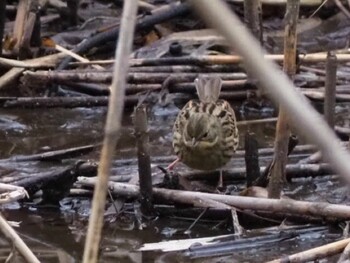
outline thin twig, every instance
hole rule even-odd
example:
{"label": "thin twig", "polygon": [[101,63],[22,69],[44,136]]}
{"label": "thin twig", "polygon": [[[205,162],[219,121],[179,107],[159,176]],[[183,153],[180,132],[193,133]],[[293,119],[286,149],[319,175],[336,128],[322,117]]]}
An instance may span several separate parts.
{"label": "thin twig", "polygon": [[310,19],[311,18],[326,4],[328,0],[324,0],[317,8],[308,18]]}
{"label": "thin twig", "polygon": [[[89,62],[89,60],[63,47],[57,44],[55,45],[55,49],[59,51],[72,57],[81,62]],[[92,65],[93,68],[100,70],[104,70],[104,68],[102,66],[98,65]]]}
{"label": "thin twig", "polygon": [[92,211],[90,217],[83,258],[84,263],[97,262],[99,245],[101,237],[101,233],[103,222],[104,209],[108,184],[108,180],[114,151],[119,135],[124,104],[126,81],[126,76],[129,66],[128,62],[132,47],[137,11],[138,1],[125,1],[122,14],[120,33],[115,55],[114,76],[111,86],[111,94],[108,109],[103,146],[100,158],[100,165],[98,171],[98,180],[94,191]]}
{"label": "thin twig", "polygon": [[191,230],[202,217],[207,211],[208,211],[209,207],[205,207],[207,208],[204,208],[202,212],[200,214],[194,221],[184,232],[184,234],[190,234]]}

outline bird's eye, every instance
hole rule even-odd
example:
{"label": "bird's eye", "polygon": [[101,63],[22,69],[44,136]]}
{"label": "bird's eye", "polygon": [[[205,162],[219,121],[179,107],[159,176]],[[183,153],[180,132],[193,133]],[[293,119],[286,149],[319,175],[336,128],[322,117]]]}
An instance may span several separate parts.
{"label": "bird's eye", "polygon": [[203,138],[207,138],[208,136],[208,132],[207,132],[203,134]]}

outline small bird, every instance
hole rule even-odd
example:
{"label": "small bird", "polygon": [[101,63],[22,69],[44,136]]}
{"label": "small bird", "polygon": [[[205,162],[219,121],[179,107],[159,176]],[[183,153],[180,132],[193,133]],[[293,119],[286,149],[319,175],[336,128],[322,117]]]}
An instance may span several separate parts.
{"label": "small bird", "polygon": [[[174,162],[181,161],[189,167],[194,169],[203,170],[215,170],[220,168],[226,164],[231,158],[238,147],[239,139],[235,113],[227,101],[223,100],[218,100],[221,89],[222,83],[220,77],[200,77],[195,80],[195,84],[199,99],[189,101],[179,113],[176,119],[173,129],[173,147],[178,159]],[[222,186],[222,175],[220,170],[220,178],[219,185]]]}

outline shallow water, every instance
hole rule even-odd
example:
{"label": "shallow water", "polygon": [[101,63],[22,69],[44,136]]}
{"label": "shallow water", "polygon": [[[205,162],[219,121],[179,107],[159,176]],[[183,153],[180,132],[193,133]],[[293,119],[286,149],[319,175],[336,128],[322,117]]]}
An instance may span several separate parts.
{"label": "shallow water", "polygon": [[[136,252],[144,243],[176,239],[198,238],[232,233],[232,228],[225,223],[219,228],[220,219],[210,222],[199,222],[191,229],[190,234],[183,233],[191,224],[195,218],[162,217],[155,220],[142,230],[132,214],[133,207],[130,203],[126,213],[117,219],[113,215],[107,216],[101,246],[101,262],[258,262],[319,245],[338,238],[340,231],[331,231],[315,232],[269,246],[238,251],[226,256],[190,260],[179,253]],[[106,107],[88,109],[82,108],[70,109],[28,110],[1,110],[0,115],[1,136],[0,143],[1,159],[17,155],[24,155],[97,143],[102,141]],[[90,204],[90,198],[68,198],[61,201],[61,208],[49,207],[38,207],[34,204],[10,204],[3,208],[3,213],[7,220],[21,222],[17,230],[23,238],[43,262],[80,262],[82,256]],[[343,201],[344,190],[335,177],[320,177],[315,180],[307,179],[299,179],[292,182],[286,190],[293,198],[307,200],[336,202]],[[149,122],[150,126],[150,140],[152,156],[163,156],[172,155],[171,142],[171,134],[172,124],[179,109],[172,106],[164,109],[154,108],[150,110]],[[135,158],[135,154],[131,112],[126,112],[116,159]],[[260,147],[272,146],[274,132],[274,123],[240,127],[242,143],[245,130],[255,131]],[[238,119],[254,119],[264,113],[265,117],[272,117],[276,113],[270,108],[265,108],[263,112],[248,111],[235,107]],[[54,170],[55,166],[44,166],[34,163],[18,164],[18,169],[28,169],[28,173],[47,169]],[[11,246],[2,238],[0,242],[0,262],[10,254]],[[345,114],[349,112],[349,105],[342,105],[337,107],[339,119],[346,123]],[[121,174],[136,173],[138,168],[134,165],[118,170]],[[81,158],[98,160],[99,152],[95,151]],[[19,258],[14,262],[23,262]],[[243,183],[237,187],[243,187]]]}

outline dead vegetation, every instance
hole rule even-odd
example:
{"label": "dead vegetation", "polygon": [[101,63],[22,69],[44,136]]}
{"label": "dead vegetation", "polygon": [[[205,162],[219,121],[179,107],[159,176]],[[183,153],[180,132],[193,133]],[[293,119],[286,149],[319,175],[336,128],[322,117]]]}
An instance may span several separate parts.
{"label": "dead vegetation", "polygon": [[[33,154],[13,154],[10,148],[0,161],[0,200],[1,204],[19,202],[24,207],[40,196],[41,204],[60,206],[65,198],[87,199],[92,206],[89,216],[84,253],[75,256],[77,261],[94,262],[109,254],[100,250],[104,237],[101,231],[111,217],[118,222],[130,216],[134,228],[146,230],[165,217],[173,221],[186,218],[190,220],[184,233],[194,233],[197,225],[216,226],[209,230],[221,229],[210,236],[141,244],[137,251],[163,251],[153,257],[165,256],[172,251],[185,258],[223,258],[227,256],[253,262],[305,262],[322,259],[347,263],[349,254],[348,223],[350,212],[347,190],[350,179],[349,146],[350,122],[338,113],[342,111],[349,112],[349,60],[348,37],[350,28],[349,3],[344,1],[278,0],[213,1],[209,0],[174,1],[17,0],[0,3],[0,36],[2,40],[0,63],[0,108],[7,112],[25,111],[38,119],[54,109],[90,110],[94,116],[101,107],[108,108],[106,121],[99,119],[104,128],[99,130],[100,136],[89,142],[45,150],[32,149]],[[213,76],[222,78],[221,98],[230,102],[239,117],[240,147],[223,172],[224,189],[219,193],[215,186],[221,172],[192,170],[182,165],[171,171],[165,168],[176,159],[170,147],[174,115],[187,101],[196,97],[194,81],[199,75]],[[29,262],[38,262],[51,255],[30,250],[1,215],[1,230],[15,249],[8,249],[8,263],[17,251]],[[273,129],[274,141],[264,144],[267,136],[258,136],[257,129]],[[134,127],[125,132],[122,120],[132,114]],[[313,239],[308,245],[290,248],[297,239]],[[242,250],[249,254],[250,249],[258,249],[259,255],[241,255]],[[69,120],[62,127],[69,138]],[[12,125],[4,115],[4,130]],[[245,119],[247,112],[254,112],[254,118]],[[93,129],[87,127],[77,132],[88,133]],[[126,134],[132,137],[132,143],[124,141]],[[266,108],[273,112],[264,119]],[[267,252],[272,243],[277,251]],[[91,123],[81,118],[75,123]],[[154,122],[155,116],[162,116],[161,121]],[[123,144],[130,150],[126,156]],[[105,210],[106,202],[112,209]],[[55,136],[46,135],[53,141]]]}

